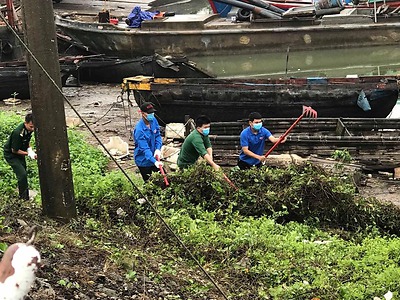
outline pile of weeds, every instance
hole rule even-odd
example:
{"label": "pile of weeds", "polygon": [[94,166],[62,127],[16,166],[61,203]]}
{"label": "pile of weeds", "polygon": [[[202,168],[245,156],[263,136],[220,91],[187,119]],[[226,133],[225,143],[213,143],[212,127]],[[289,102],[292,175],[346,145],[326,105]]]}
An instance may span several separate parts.
{"label": "pile of weeds", "polygon": [[[382,203],[373,198],[363,198],[357,192],[351,175],[339,175],[328,172],[320,167],[307,163],[299,165],[291,165],[286,168],[277,168],[265,167],[243,171],[233,168],[227,175],[239,189],[237,190],[229,186],[220,173],[214,171],[205,164],[201,164],[170,176],[171,186],[166,189],[154,188],[151,194],[155,194],[154,200],[161,206],[168,208],[173,207],[183,207],[190,211],[196,212],[196,205],[207,211],[216,213],[217,218],[223,218],[233,213],[243,216],[259,217],[266,216],[275,218],[278,222],[283,223],[292,221],[315,224],[325,227],[336,228],[354,231],[365,229],[375,225],[383,232],[396,234],[400,231],[399,208],[390,203]],[[161,176],[155,176],[153,180],[156,186],[161,185]]]}

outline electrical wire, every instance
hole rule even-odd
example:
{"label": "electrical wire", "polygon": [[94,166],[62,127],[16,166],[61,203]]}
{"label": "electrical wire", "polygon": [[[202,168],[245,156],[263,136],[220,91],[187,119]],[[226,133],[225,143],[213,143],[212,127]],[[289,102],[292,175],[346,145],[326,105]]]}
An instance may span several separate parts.
{"label": "electrical wire", "polygon": [[219,285],[203,267],[199,261],[185,244],[182,240],[169,225],[158,210],[152,202],[148,200],[141,190],[137,187],[121,165],[118,162],[111,154],[95,133],[90,127],[89,125],[82,117],[66,96],[63,93],[61,89],[46,70],[33,53],[8,22],[2,14],[0,14],[0,17],[6,25],[11,31],[15,36],[28,53],[29,55],[39,67],[50,81],[52,85],[56,88],[65,101],[70,107],[97,141],[99,144],[109,156],[141,197],[146,200],[146,201],[158,218],[167,229],[171,233],[181,246],[189,255],[199,268],[212,283],[225,299],[228,300],[228,297]]}

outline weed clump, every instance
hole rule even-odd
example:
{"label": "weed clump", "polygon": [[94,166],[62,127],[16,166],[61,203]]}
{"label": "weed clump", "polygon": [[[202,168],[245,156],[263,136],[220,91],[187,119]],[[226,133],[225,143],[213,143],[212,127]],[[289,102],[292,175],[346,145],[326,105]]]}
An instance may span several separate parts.
{"label": "weed clump", "polygon": [[[169,176],[172,183],[170,188],[162,190],[154,186],[150,194],[156,195],[155,199],[161,207],[170,208],[184,208],[195,213],[197,205],[206,211],[215,212],[217,218],[231,215],[233,213],[243,216],[259,217],[264,216],[274,217],[280,223],[293,221],[316,224],[325,227],[336,228],[354,231],[361,230],[375,225],[384,232],[397,234],[400,228],[400,221],[398,220],[399,208],[389,203],[382,203],[373,198],[363,198],[357,192],[351,176],[333,174],[315,165],[307,163],[299,165],[291,165],[286,168],[274,168],[266,167],[244,171],[233,169],[227,174],[237,187],[237,191],[230,187],[219,172],[215,172],[204,163]],[[160,180],[159,176],[154,176],[153,181]]]}

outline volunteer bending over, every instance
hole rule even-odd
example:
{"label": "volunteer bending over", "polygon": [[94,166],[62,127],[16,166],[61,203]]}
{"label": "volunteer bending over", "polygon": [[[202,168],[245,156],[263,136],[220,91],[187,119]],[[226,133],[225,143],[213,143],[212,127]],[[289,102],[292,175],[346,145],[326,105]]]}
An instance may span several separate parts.
{"label": "volunteer bending over", "polygon": [[203,157],[207,162],[211,166],[216,170],[220,170],[220,166],[216,164],[213,160],[212,150],[211,143],[209,137],[211,123],[210,119],[206,116],[200,116],[195,120],[196,125],[196,129],[191,132],[186,138],[181,148],[178,158],[178,164],[179,168],[183,169],[195,164],[199,157]]}

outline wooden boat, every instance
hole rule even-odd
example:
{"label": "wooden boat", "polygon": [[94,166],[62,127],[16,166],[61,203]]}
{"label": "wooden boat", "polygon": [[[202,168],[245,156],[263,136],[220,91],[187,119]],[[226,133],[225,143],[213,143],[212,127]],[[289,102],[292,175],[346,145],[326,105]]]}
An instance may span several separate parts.
{"label": "wooden boat", "polygon": [[81,81],[85,81],[107,83],[121,83],[125,77],[139,75],[143,75],[170,78],[177,78],[181,77],[188,78],[209,78],[214,76],[199,68],[185,57],[171,57],[167,58],[157,54],[153,55],[129,59],[121,59],[114,57],[94,56],[83,59],[77,63],[77,70],[74,75]]}
{"label": "wooden boat", "polygon": [[121,18],[118,25],[107,23],[99,23],[99,15],[88,15],[68,14],[56,16],[55,22],[60,31],[97,53],[124,58],[130,58],[158,53],[162,55],[175,55],[198,56],[202,55],[231,54],[286,51],[289,46],[292,51],[305,50],[357,47],[381,45],[394,45],[399,43],[400,22],[399,13],[378,15],[376,24],[370,10],[361,10],[355,9],[343,9],[340,14],[306,17],[285,17],[279,20],[264,18],[256,18],[249,22],[238,22],[212,14],[177,15],[141,22],[141,28],[129,28]]}
{"label": "wooden boat", "polygon": [[159,119],[165,123],[176,122],[183,122],[186,115],[194,118],[200,114],[206,114],[214,121],[234,121],[247,118],[249,112],[258,111],[266,118],[277,117],[297,117],[301,114],[303,105],[314,107],[320,117],[343,117],[382,118],[387,116],[396,104],[399,95],[397,79],[393,77],[374,76],[350,78],[301,78],[279,79],[218,79],[214,78],[196,79],[166,79],[141,76],[124,79],[122,86],[124,91],[132,92],[138,105],[145,101],[154,102]]}
{"label": "wooden boat", "polygon": [[[28,99],[30,96],[28,77],[29,73],[27,68],[26,61],[13,61],[11,62],[4,62],[0,63],[0,100],[6,99],[11,97],[15,94],[17,98],[22,99]],[[60,74],[62,85],[65,86],[68,77],[73,74],[76,70],[76,65],[71,61],[60,60]]]}
{"label": "wooden boat", "polygon": [[4,67],[0,67],[0,100],[1,100],[13,97],[15,92],[16,98],[23,99],[29,98],[28,72],[26,66],[18,66],[6,67],[2,66]]}
{"label": "wooden boat", "polygon": [[[126,76],[137,75],[141,74],[167,77],[210,78],[213,76],[196,67],[195,64],[184,57],[171,58],[167,58],[157,55],[142,57],[134,59],[121,59],[113,57],[108,57],[96,55],[90,55],[88,56],[68,56],[60,58],[61,81],[63,86],[66,86],[68,77],[72,76],[78,79],[78,82],[120,83]],[[0,100],[11,97],[14,92],[18,94],[18,98],[23,99],[29,98],[28,72],[25,61],[0,62]]]}

